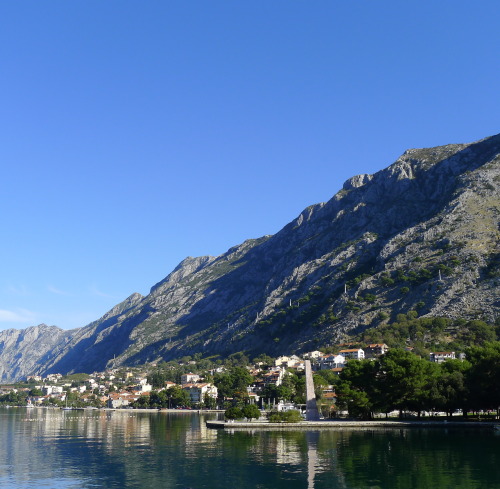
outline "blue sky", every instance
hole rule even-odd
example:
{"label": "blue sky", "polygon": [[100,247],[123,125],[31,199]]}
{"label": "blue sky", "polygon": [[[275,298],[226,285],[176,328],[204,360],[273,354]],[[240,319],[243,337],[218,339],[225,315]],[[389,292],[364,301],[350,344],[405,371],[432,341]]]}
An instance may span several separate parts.
{"label": "blue sky", "polygon": [[42,323],[68,328],[84,326],[136,291],[144,295],[186,256],[217,255],[246,239],[275,233],[309,205],[330,199],[351,175],[376,172],[392,163],[408,148],[472,141],[498,133],[500,31],[498,27],[499,1],[336,1],[174,1],[82,0],[44,1],[0,2],[0,192],[3,234],[0,243],[0,329],[21,328]]}

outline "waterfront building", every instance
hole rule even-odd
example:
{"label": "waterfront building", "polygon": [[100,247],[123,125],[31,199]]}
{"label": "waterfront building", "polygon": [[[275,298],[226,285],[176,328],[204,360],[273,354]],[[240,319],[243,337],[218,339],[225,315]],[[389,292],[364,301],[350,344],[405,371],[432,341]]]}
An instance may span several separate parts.
{"label": "waterfront building", "polygon": [[213,384],[209,383],[191,383],[187,384],[183,384],[182,389],[186,390],[189,394],[192,403],[202,403],[206,395],[212,398],[216,399],[218,395],[218,389]]}

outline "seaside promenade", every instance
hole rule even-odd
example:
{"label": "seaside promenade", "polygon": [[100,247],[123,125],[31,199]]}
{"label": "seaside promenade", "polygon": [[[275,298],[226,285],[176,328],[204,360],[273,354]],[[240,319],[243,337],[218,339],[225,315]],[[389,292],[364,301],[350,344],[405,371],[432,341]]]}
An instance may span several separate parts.
{"label": "seaside promenade", "polygon": [[398,429],[405,428],[437,428],[441,429],[456,428],[489,429],[487,430],[500,429],[500,423],[494,422],[440,421],[402,420],[370,420],[366,421],[348,420],[334,420],[304,421],[297,423],[274,423],[263,421],[224,421],[212,420],[206,422],[207,427],[212,429],[235,430],[296,430],[361,429],[394,428]]}

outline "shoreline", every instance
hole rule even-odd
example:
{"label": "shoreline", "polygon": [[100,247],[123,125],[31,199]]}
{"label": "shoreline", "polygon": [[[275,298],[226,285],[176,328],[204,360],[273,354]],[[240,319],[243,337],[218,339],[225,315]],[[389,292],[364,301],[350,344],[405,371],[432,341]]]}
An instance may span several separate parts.
{"label": "shoreline", "polygon": [[236,421],[234,422],[210,420],[212,421],[206,421],[207,428],[228,431],[239,430],[313,430],[334,429],[339,430],[347,428],[347,429],[388,428],[437,428],[441,429],[452,428],[462,428],[489,429],[493,430],[500,429],[500,424],[496,422],[484,421],[486,422],[450,421],[411,421],[397,420],[369,421],[337,420],[311,421],[304,421],[297,423],[272,423],[259,421],[243,422]]}
{"label": "shoreline", "polygon": [[[486,429],[500,432],[500,421],[461,421],[439,420],[406,420],[394,419],[372,420],[331,419],[316,421],[301,421],[297,423],[287,423],[283,422],[273,423],[261,420],[249,421],[211,420],[205,421],[207,428],[226,431],[243,430],[259,431],[306,430],[378,429],[427,428],[446,429],[450,428],[475,429]],[[137,413],[160,414],[195,414],[199,415],[208,413],[217,414],[224,413],[224,410],[189,409],[147,408],[140,409],[120,408],[90,408],[75,408],[70,411],[113,412],[126,414]],[[42,406],[17,406],[7,405],[0,408],[23,408],[29,410],[46,410],[63,411],[62,407]]]}
{"label": "shoreline", "polygon": [[[224,413],[224,410],[195,409],[153,408],[112,408],[104,407],[100,408],[94,407],[74,407],[68,410],[71,411],[82,411],[103,412],[108,411],[129,413],[134,412],[151,413],[189,413],[193,414],[216,413]],[[29,406],[25,405],[21,406],[13,405],[0,405],[0,408],[9,409],[15,408],[39,410],[51,410],[58,411],[65,409],[61,406],[34,406],[36,405]]]}

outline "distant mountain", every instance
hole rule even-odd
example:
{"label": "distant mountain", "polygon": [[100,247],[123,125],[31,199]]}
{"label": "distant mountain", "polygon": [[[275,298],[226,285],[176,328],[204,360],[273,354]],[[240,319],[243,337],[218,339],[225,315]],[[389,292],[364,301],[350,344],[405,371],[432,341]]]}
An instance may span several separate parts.
{"label": "distant mountain", "polygon": [[[372,175],[361,175],[351,178],[329,202],[310,206],[275,235],[246,241],[217,257],[186,258],[163,280],[154,286],[146,297],[134,294],[97,321],[77,330],[67,331],[41,326],[20,332],[0,332],[0,370],[4,381],[31,373],[98,371],[113,365],[132,365],[162,359],[168,360],[200,352],[204,355],[225,355],[239,351],[274,354],[312,349],[319,345],[335,341],[350,331],[358,331],[395,319],[397,314],[415,310],[420,315],[496,319],[500,310],[500,134],[471,144],[455,144],[426,149],[409,149],[391,166]],[[34,355],[27,355],[28,343],[45,345]]]}
{"label": "distant mountain", "polygon": [[54,326],[48,326],[44,324],[27,328],[23,330],[8,329],[0,332],[0,379],[5,382],[23,378],[32,373],[39,370],[40,366],[45,364],[52,357],[52,353],[55,348],[61,348],[65,346],[71,337],[74,331],[66,331]]}

